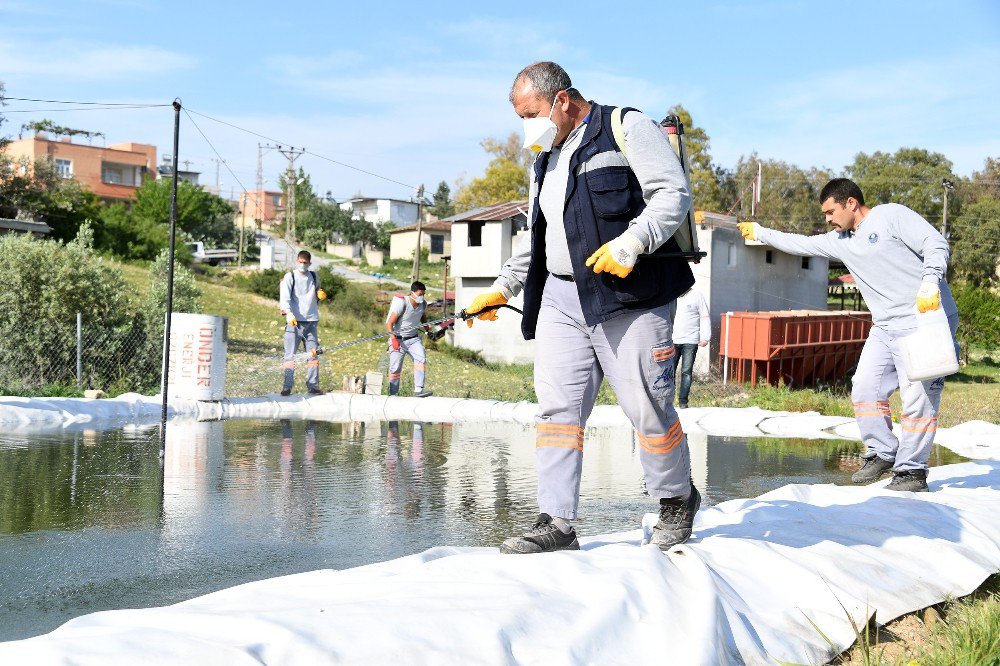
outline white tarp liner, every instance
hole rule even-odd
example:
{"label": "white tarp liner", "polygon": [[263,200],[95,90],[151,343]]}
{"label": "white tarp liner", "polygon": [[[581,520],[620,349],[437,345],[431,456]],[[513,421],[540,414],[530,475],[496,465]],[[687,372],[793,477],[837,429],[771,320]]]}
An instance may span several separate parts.
{"label": "white tarp liner", "polygon": [[[383,420],[410,420],[428,422],[472,422],[495,421],[533,425],[538,406],[533,403],[434,397],[423,399],[355,394],[336,392],[321,396],[298,396],[282,397],[275,394],[253,398],[233,398],[215,402],[170,400],[169,416],[209,420],[235,418],[275,419],[308,419],[340,422]],[[159,396],[144,396],[132,393],[109,399],[0,397],[0,432],[34,432],[73,427],[109,428],[130,423],[147,424],[158,422],[161,410]],[[736,437],[782,436],[791,437],[861,439],[856,423],[851,418],[822,416],[813,412],[801,413],[775,412],[754,408],[725,408],[708,407],[679,410],[685,432]],[[971,421],[952,428],[938,428],[935,442],[969,458],[1000,460],[1000,426],[983,421]],[[593,428],[629,427],[629,422],[620,408],[615,406],[596,406],[586,426]]]}
{"label": "white tarp liner", "polygon": [[[0,644],[0,664],[306,664],[359,663],[596,664],[629,663],[728,664],[823,663],[855,641],[855,632],[873,613],[879,622],[973,591],[988,576],[1000,570],[1000,462],[972,462],[930,469],[930,494],[894,493],[875,486],[789,485],[751,500],[732,500],[699,512],[692,540],[667,554],[641,544],[643,529],[580,540],[584,550],[535,556],[504,556],[494,548],[437,547],[413,556],[343,571],[322,570],[241,585],[164,608],[101,612],[77,618],[45,636]],[[644,520],[647,531],[655,518],[651,513]]]}

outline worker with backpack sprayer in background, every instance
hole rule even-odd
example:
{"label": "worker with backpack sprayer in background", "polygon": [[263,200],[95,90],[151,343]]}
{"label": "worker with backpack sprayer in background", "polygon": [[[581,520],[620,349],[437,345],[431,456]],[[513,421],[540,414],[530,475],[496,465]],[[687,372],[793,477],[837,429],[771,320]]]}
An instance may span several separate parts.
{"label": "worker with backpack sprayer in background", "polygon": [[312,353],[306,363],[306,383],[309,394],[321,395],[325,393],[319,388],[319,359],[315,352],[318,347],[318,325],[319,317],[318,302],[326,299],[326,293],[321,287],[318,274],[310,269],[311,253],[305,250],[298,252],[295,268],[284,275],[279,285],[281,313],[287,318],[284,336],[284,379],[281,396],[290,396],[294,381],[295,356],[300,340],[307,351]]}
{"label": "worker with backpack sprayer in background", "polygon": [[414,374],[414,397],[428,397],[433,392],[424,389],[426,373],[426,354],[419,334],[421,325],[426,321],[426,304],[425,299],[426,287],[421,281],[413,281],[409,295],[397,294],[392,300],[385,324],[386,330],[390,333],[389,344],[389,395],[398,395],[404,355],[409,354],[413,360]]}

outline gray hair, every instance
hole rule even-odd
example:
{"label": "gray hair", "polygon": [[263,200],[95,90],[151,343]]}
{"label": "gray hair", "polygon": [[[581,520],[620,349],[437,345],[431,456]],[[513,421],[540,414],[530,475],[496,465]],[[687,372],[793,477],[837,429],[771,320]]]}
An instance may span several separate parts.
{"label": "gray hair", "polygon": [[582,99],[580,93],[572,86],[572,82],[569,76],[563,68],[555,62],[547,61],[539,61],[531,64],[522,69],[515,78],[509,94],[509,101],[513,104],[515,90],[520,82],[526,80],[537,95],[548,100],[553,99],[557,93],[564,90],[568,91],[571,97],[575,99]]}

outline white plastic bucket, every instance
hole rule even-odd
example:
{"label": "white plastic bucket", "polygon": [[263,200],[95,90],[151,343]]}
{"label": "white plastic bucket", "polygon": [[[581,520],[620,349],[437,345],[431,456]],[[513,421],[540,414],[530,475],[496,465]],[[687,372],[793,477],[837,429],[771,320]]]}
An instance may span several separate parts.
{"label": "white plastic bucket", "polygon": [[957,372],[959,368],[954,342],[947,316],[942,309],[915,314],[917,327],[914,333],[899,339],[899,344],[907,377],[911,381],[922,381],[946,376]]}
{"label": "white plastic bucket", "polygon": [[170,351],[167,393],[169,398],[178,398],[196,400],[220,400],[224,397],[226,368],[228,325],[228,319],[222,316],[181,313],[173,313],[171,322]]}

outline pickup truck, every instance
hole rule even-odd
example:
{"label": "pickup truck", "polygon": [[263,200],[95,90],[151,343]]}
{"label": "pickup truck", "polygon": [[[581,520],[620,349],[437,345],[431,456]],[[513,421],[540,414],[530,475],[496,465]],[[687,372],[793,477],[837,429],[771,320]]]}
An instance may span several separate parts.
{"label": "pickup truck", "polygon": [[203,242],[189,242],[187,246],[192,255],[194,262],[207,263],[213,266],[218,265],[223,265],[238,258],[238,251],[235,249],[205,249]]}

